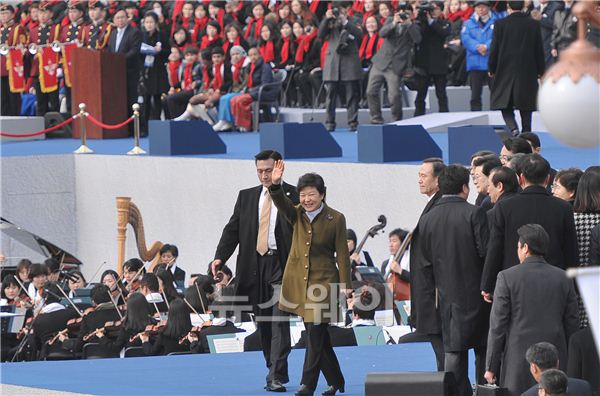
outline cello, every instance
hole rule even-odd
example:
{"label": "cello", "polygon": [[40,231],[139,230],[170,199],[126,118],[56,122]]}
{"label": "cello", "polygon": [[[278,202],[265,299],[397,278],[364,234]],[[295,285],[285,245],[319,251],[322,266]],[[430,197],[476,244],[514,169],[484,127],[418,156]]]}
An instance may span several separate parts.
{"label": "cello", "polygon": [[[379,223],[371,227],[366,233],[360,242],[356,247],[353,254],[360,254],[365,244],[369,237],[373,238],[381,231],[384,229],[387,224],[387,219],[385,215],[380,215],[377,219]],[[352,275],[358,278],[360,277],[356,270],[356,264],[352,261]]]}
{"label": "cello", "polygon": [[385,279],[388,286],[392,292],[395,301],[402,301],[410,299],[410,283],[402,279],[400,274],[391,270],[390,262],[394,261],[399,264],[412,239],[413,233],[409,232],[403,240],[401,245],[395,255],[391,257],[387,267]]}

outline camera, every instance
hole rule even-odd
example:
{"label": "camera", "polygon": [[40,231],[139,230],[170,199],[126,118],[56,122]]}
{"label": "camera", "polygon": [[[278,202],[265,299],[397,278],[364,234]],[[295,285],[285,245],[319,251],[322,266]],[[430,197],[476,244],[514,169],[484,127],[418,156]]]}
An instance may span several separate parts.
{"label": "camera", "polygon": [[338,18],[340,15],[340,9],[337,7],[333,7],[332,9],[332,13],[335,18]]}
{"label": "camera", "polygon": [[405,12],[399,12],[398,14],[400,18],[403,21],[407,21],[405,20],[409,19],[409,15]]}
{"label": "camera", "polygon": [[351,42],[356,38],[346,30],[345,29],[341,31],[336,52],[339,54],[347,54],[349,51],[349,49]]}
{"label": "camera", "polygon": [[428,14],[432,12],[434,8],[431,4],[427,3],[424,3],[419,6],[418,10],[418,14],[417,18],[420,19],[427,19]]}

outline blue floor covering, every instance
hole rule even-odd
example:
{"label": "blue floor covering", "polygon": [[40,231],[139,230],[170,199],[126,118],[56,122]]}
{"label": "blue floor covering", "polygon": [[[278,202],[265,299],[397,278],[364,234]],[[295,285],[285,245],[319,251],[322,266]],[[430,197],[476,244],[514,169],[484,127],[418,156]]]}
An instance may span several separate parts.
{"label": "blue floor covering", "polygon": [[[7,384],[91,394],[114,395],[266,395],[264,390],[266,371],[262,352],[245,352],[241,353],[113,359],[43,362],[11,363],[0,364],[2,384]],[[378,372],[435,371],[435,357],[429,344],[410,344],[335,348],[346,382],[346,395],[364,395],[364,384],[367,373]],[[289,375],[288,394],[299,389],[304,350],[293,350],[289,358]],[[327,384],[321,375],[317,389],[318,395],[326,388]],[[473,363],[471,359],[471,377]]]}
{"label": "blue floor covering", "polygon": [[[600,148],[588,149],[577,149],[563,145],[547,133],[539,133],[543,149],[542,155],[546,157],[554,168],[559,169],[570,167],[587,168],[588,166],[600,164]],[[80,143],[78,139],[50,139],[46,140],[17,142],[3,142],[0,146],[0,155],[7,156],[46,155],[67,154],[71,153],[79,147]],[[250,159],[260,150],[259,133],[220,133],[219,135],[227,146],[227,154],[195,155],[186,157],[209,158]],[[331,134],[342,148],[343,156],[338,158],[328,158],[308,159],[304,161],[319,162],[357,162],[357,134],[341,129]],[[133,139],[109,139],[105,140],[89,140],[88,144],[97,154],[112,155],[123,155],[133,147]],[[448,140],[447,133],[431,133],[433,140],[439,145],[443,152],[444,159],[448,161]],[[147,138],[142,138],[141,147],[148,151],[149,142]],[[421,162],[405,162],[409,164],[416,164]],[[499,149],[499,147],[489,149]]]}

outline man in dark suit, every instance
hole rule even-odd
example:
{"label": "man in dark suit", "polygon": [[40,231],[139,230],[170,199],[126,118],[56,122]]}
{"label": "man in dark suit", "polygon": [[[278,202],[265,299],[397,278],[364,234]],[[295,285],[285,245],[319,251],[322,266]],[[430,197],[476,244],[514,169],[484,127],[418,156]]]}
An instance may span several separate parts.
{"label": "man in dark suit", "polygon": [[154,315],[162,314],[163,313],[167,313],[169,308],[163,296],[159,291],[159,283],[158,279],[156,275],[152,273],[145,273],[142,278],[140,282],[139,290],[145,297],[149,305],[150,312]]}
{"label": "man in dark suit", "polygon": [[524,224],[540,224],[550,236],[551,243],[545,259],[551,264],[562,269],[577,265],[578,261],[578,251],[573,214],[571,205],[567,202],[550,195],[545,188],[549,175],[550,165],[545,159],[537,154],[526,154],[520,162],[521,173],[519,177],[519,183],[523,190],[512,198],[503,200],[495,205],[492,221],[490,241],[486,258],[481,286],[482,293],[485,299],[490,302],[498,272],[511,267],[518,262],[517,252],[515,248],[518,240],[517,229]]}
{"label": "man in dark suit", "polygon": [[445,356],[445,371],[453,373],[456,380],[457,396],[472,396],[472,388],[468,376],[468,349],[475,348],[476,364],[482,381],[483,369],[482,361],[485,354],[485,338],[488,317],[486,304],[478,298],[482,267],[485,256],[489,231],[485,210],[466,201],[469,194],[469,171],[461,165],[449,165],[439,175],[439,186],[442,196],[431,210],[420,219],[419,226],[420,241],[419,246],[424,265],[432,268],[435,288],[437,292]]}
{"label": "man in dark suit", "polygon": [[536,104],[538,85],[538,78],[542,76],[545,70],[545,63],[540,24],[521,11],[523,7],[523,1],[507,1],[509,16],[499,20],[495,23],[488,65],[489,73],[493,80],[490,99],[492,110],[501,110],[505,123],[514,136],[520,134],[513,111],[514,107],[520,111],[522,123],[522,132],[530,132],[532,112],[536,110]]}
{"label": "man in dark suit", "polygon": [[[537,383],[540,383],[540,378],[543,372],[552,369],[557,369],[559,365],[558,355],[558,351],[556,347],[550,343],[546,342],[540,342],[530,346],[526,353],[526,359],[530,366],[530,370],[531,374]],[[567,396],[592,396],[590,385],[587,381],[575,378],[568,378]],[[520,395],[523,396],[538,396],[538,385],[536,384]]]}
{"label": "man in dark suit", "polygon": [[551,52],[552,48],[551,43],[554,25],[554,14],[563,8],[563,4],[561,1],[539,0],[539,6],[532,10],[531,15],[532,18],[540,22],[541,30],[541,35],[543,44],[545,63],[545,67],[548,68],[555,62]]}
{"label": "man in dark suit", "polygon": [[[420,221],[413,231],[410,252],[410,274],[411,296],[410,324],[417,329],[410,338],[410,342],[430,342],[435,353],[438,370],[444,371],[444,353],[442,341],[439,314],[436,308],[436,294],[434,284],[432,267],[426,264],[421,254],[419,229]],[[439,191],[438,178],[445,166],[441,158],[430,158],[424,160],[419,170],[418,181],[420,192],[428,197],[428,202],[423,210],[421,217],[429,212],[443,194]]]}
{"label": "man in dark suit", "polygon": [[371,118],[371,124],[383,124],[380,95],[383,84],[387,84],[388,98],[394,120],[403,119],[402,109],[401,80],[408,63],[410,52],[414,45],[421,42],[421,34],[419,26],[412,23],[409,17],[405,14],[406,18],[401,17],[403,13],[399,12],[389,18],[379,32],[379,36],[385,40],[372,60],[372,67],[370,71],[367,89],[367,97]]}
{"label": "man in dark suit", "polygon": [[327,87],[326,110],[326,127],[328,131],[334,131],[336,125],[335,120],[338,89],[343,86],[345,90],[345,95],[349,130],[356,131],[358,124],[358,109],[360,98],[360,91],[359,82],[362,77],[362,71],[359,53],[359,44],[362,40],[363,35],[360,27],[347,17],[347,8],[342,2],[338,2],[333,9],[328,9],[319,27],[318,37],[329,42],[326,52],[323,70],[323,80]]}
{"label": "man in dark suit", "polygon": [[[510,168],[501,166],[492,169],[489,176],[488,195],[492,204],[494,205],[517,194],[519,186],[516,172]],[[492,221],[494,217],[494,206],[487,211],[488,223],[491,229]]]}
{"label": "man in dark suit", "polygon": [[[293,230],[288,222],[272,203],[267,190],[272,183],[271,176],[275,161],[282,159],[281,154],[270,149],[256,154],[255,159],[257,173],[261,185],[240,191],[231,217],[222,234],[211,266],[213,271],[221,264],[227,261],[239,245],[239,251],[236,267],[236,296],[245,298],[246,310],[253,311],[257,318],[257,327],[260,332],[263,352],[269,372],[267,379],[267,391],[285,392],[285,387],[281,384],[289,382],[287,362],[290,346],[289,320],[280,320],[285,314],[279,310],[277,302],[283,273],[290,249]],[[295,204],[299,204],[299,197],[295,187],[283,182],[282,187],[285,193]]]}
{"label": "man in dark suit", "polygon": [[141,54],[140,52],[142,40],[142,33],[136,28],[130,25],[125,9],[120,9],[114,14],[113,21],[116,28],[112,30],[109,40],[109,52],[124,54],[126,58],[127,99],[127,114],[131,114],[132,110],[132,105],[137,102],[138,96],[138,85],[141,66]]}
{"label": "man in dark suit", "polygon": [[600,395],[600,378],[597,373],[600,373],[600,356],[596,347],[592,330],[589,326],[574,333],[569,339],[568,354],[567,374],[571,377],[583,379],[589,382],[593,392],[596,396]]}
{"label": "man in dark suit", "polygon": [[518,256],[520,264],[499,273],[494,294],[488,339],[485,378],[490,383],[497,382],[496,373],[500,372],[499,385],[508,389],[509,396],[517,396],[534,384],[534,380],[529,373],[527,362],[523,357],[530,346],[538,342],[544,341],[552,343],[558,350],[560,366],[563,370],[566,365],[568,339],[577,329],[579,324],[577,298],[572,280],[568,279],[562,269],[549,265],[544,259],[550,244],[550,237],[540,224],[526,224],[518,229]]}
{"label": "man in dark suit", "polygon": [[186,272],[178,266],[176,261],[178,257],[178,250],[177,246],[170,244],[165,244],[160,250],[161,262],[167,266],[173,275],[174,283],[174,287],[184,289],[185,279]]}

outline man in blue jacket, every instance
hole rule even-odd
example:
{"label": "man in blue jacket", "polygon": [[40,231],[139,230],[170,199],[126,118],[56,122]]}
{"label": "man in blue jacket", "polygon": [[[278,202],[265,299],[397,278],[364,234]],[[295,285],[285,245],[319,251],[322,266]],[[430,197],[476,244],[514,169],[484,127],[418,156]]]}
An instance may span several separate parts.
{"label": "man in blue jacket", "polygon": [[466,60],[472,94],[470,103],[471,111],[482,111],[482,106],[481,96],[483,85],[488,84],[490,80],[487,73],[489,52],[493,34],[493,27],[496,17],[490,10],[490,6],[488,1],[475,1],[475,11],[471,17],[464,23],[461,34],[462,42],[467,54]]}

